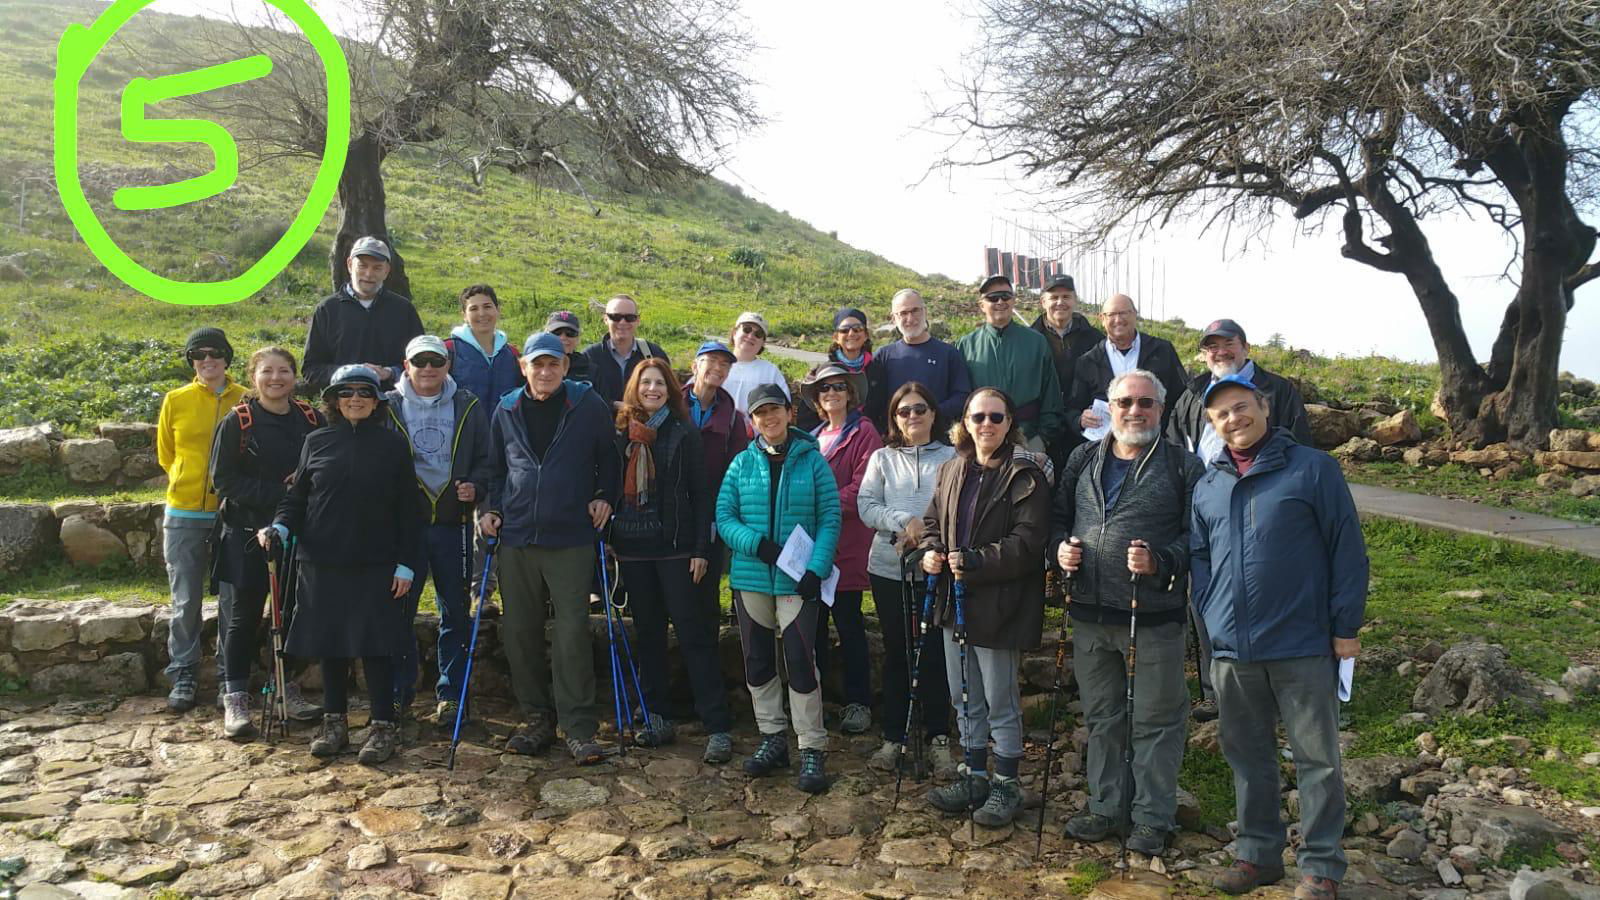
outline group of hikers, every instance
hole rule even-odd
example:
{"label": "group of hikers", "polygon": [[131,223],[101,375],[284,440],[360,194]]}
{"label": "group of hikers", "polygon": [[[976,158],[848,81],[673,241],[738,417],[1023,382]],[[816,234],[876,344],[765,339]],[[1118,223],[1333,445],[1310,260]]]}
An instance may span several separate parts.
{"label": "group of hikers", "polygon": [[[278,346],[255,350],[244,368],[248,390],[227,376],[235,351],[219,328],[195,329],[184,346],[195,380],[165,396],[158,431],[159,459],[169,475],[164,547],[175,611],[169,638],[172,710],[195,706],[202,597],[210,580],[219,594],[223,731],[235,740],[253,737],[249,682],[270,591],[292,587],[281,700],[290,718],[322,722],[310,752],[327,757],[347,750],[351,661],[361,660],[372,715],[359,761],[377,765],[394,755],[420,673],[413,621],[425,579],[432,575],[439,613],[434,718],[442,729],[463,718],[473,604],[497,590],[519,721],[504,750],[539,755],[561,738],[577,764],[600,762],[598,683],[589,630],[590,604],[625,602],[634,627],[642,702],[632,739],[650,747],[674,741],[667,694],[670,622],[713,765],[733,759],[732,715],[717,656],[721,577],[727,571],[759,741],[742,765],[755,778],[791,767],[790,724],[798,737],[797,787],[813,794],[828,789],[822,675],[830,671],[831,620],[843,671],[838,730],[850,736],[871,730],[877,677],[881,742],[868,765],[901,772],[908,738],[917,737],[935,780],[926,802],[989,827],[1010,824],[1022,809],[1020,657],[1043,643],[1046,605],[1059,601],[1087,730],[1088,808],[1065,824],[1068,837],[1096,842],[1119,830],[1128,848],[1159,855],[1173,835],[1186,720],[1219,718],[1219,746],[1235,774],[1239,827],[1236,861],[1216,885],[1232,894],[1281,880],[1287,833],[1280,814],[1278,725],[1292,747],[1301,804],[1300,897],[1334,898],[1343,872],[1344,793],[1337,733],[1337,666],[1357,654],[1369,570],[1358,519],[1338,464],[1309,445],[1305,409],[1295,385],[1252,361],[1244,330],[1229,318],[1209,323],[1199,341],[1205,370],[1190,378],[1171,342],[1141,331],[1133,299],[1119,293],[1102,303],[1097,330],[1080,311],[1069,275],[1049,282],[1031,327],[1016,319],[1018,294],[1005,276],[987,276],[976,291],[984,320],[952,345],[931,336],[925,300],[909,288],[893,295],[890,314],[900,339],[874,351],[869,317],[858,307],[837,310],[832,348],[792,394],[780,370],[762,357],[769,330],[761,313],[740,313],[726,339],[700,344],[683,384],[663,349],[639,335],[640,303],[621,293],[605,304],[606,335],[581,350],[579,317],[557,310],[518,349],[499,328],[500,300],[488,284],[460,291],[461,322],[444,337],[427,333],[411,301],[384,288],[390,248],[366,236],[348,254],[349,283],[316,306],[301,361]],[[882,672],[872,672],[862,603],[870,590],[884,643]],[[1199,639],[1202,696],[1192,709],[1183,669],[1191,626]],[[305,699],[291,677],[313,659],[321,663],[322,706]],[[297,383],[321,395],[320,409],[296,398]]]}

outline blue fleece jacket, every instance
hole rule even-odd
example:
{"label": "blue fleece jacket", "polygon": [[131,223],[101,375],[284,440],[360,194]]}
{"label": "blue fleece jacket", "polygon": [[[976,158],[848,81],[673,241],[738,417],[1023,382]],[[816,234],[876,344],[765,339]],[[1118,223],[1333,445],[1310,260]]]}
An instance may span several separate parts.
{"label": "blue fleece jacket", "polygon": [[455,326],[446,344],[451,353],[451,376],[458,386],[476,395],[486,409],[491,409],[507,392],[520,387],[524,382],[517,349],[508,343],[504,332],[496,331],[493,347],[487,349],[480,346],[467,325]]}

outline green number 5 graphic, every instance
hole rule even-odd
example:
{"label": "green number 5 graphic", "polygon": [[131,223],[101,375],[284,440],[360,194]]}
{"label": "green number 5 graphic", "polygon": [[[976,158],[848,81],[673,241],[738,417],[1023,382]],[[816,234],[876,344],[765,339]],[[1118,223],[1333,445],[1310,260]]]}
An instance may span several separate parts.
{"label": "green number 5 graphic", "polygon": [[[79,177],[79,87],[83,77],[110,40],[131,18],[155,0],[117,0],[90,26],[71,24],[61,37],[54,88],[54,167],[58,191],[66,212],[91,251],[110,272],[135,289],[166,302],[193,305],[226,304],[250,296],[283,270],[310,239],[334,197],[347,154],[350,130],[351,92],[348,65],[338,40],[304,0],[265,0],[283,12],[302,32],[323,63],[328,107],[323,154],[306,200],[280,239],[257,261],[236,277],[220,282],[182,282],[158,275],[131,258],[109,235],[88,200]],[[230,187],[238,178],[238,148],[233,138],[222,125],[198,119],[148,119],[145,107],[160,101],[260,79],[272,71],[271,59],[258,55],[203,69],[151,79],[137,78],[128,84],[121,101],[122,135],[133,142],[199,143],[209,147],[215,160],[211,172],[167,185],[124,187],[114,193],[112,203],[121,210],[149,210],[173,207],[212,197]]]}

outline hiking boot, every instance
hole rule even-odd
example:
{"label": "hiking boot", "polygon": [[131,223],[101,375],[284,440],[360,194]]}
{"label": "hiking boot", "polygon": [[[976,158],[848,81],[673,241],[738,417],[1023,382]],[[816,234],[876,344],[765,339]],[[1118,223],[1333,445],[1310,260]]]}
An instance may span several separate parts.
{"label": "hiking boot", "polygon": [[1127,839],[1126,844],[1129,849],[1152,857],[1161,855],[1166,849],[1169,833],[1161,829],[1145,824],[1135,824],[1132,829]]}
{"label": "hiking boot", "polygon": [[1197,722],[1205,722],[1217,719],[1219,714],[1217,703],[1214,697],[1202,700],[1194,705],[1190,714],[1191,718]]}
{"label": "hiking boot", "polygon": [[824,792],[828,786],[825,768],[826,751],[815,749],[800,749],[800,769],[796,779],[796,787],[805,793],[816,794]]}
{"label": "hiking boot", "polygon": [[743,764],[744,772],[754,777],[764,777],[781,768],[787,768],[790,764],[786,734],[780,733],[763,735],[760,744],[756,750]]}
{"label": "hiking boot", "polygon": [[867,763],[869,767],[883,771],[894,772],[899,764],[902,757],[901,751],[902,745],[897,742],[885,740],[880,747],[869,756]]}
{"label": "hiking boot", "polygon": [[321,705],[311,702],[304,697],[300,685],[290,680],[285,686],[283,694],[289,717],[292,721],[307,722],[315,721],[322,715],[323,709]]}
{"label": "hiking boot", "polygon": [[660,714],[650,713],[644,728],[635,733],[634,739],[637,746],[644,747],[656,747],[668,745],[675,741],[675,727]]}
{"label": "hiking boot", "polygon": [[843,733],[852,735],[865,733],[871,726],[872,718],[870,708],[858,703],[852,703],[845,706],[842,711],[840,728]]}
{"label": "hiking boot", "polygon": [[576,764],[580,766],[592,765],[601,762],[605,756],[604,750],[592,737],[584,739],[569,737],[566,741],[567,748]]}
{"label": "hiking boot", "polygon": [[1010,824],[1021,808],[1023,800],[1020,783],[1017,778],[997,775],[991,776],[989,793],[984,803],[972,813],[972,818],[978,824],[986,827],[999,828]]}
{"label": "hiking boot", "polygon": [[1246,893],[1260,886],[1274,884],[1282,879],[1285,873],[1282,864],[1267,866],[1236,858],[1231,867],[1212,881],[1212,886],[1225,893],[1236,895]]}
{"label": "hiking boot", "polygon": [[536,714],[509,737],[505,746],[505,751],[523,755],[536,755],[544,753],[554,742],[556,738],[555,726],[548,716]]}
{"label": "hiking boot", "polygon": [[[460,704],[454,700],[441,700],[436,704],[435,715],[435,727],[442,732],[452,732],[455,727]],[[467,720],[463,715],[461,724],[466,725]]]}
{"label": "hiking boot", "polygon": [[237,740],[248,740],[256,735],[256,728],[251,717],[248,694],[243,691],[227,693],[224,698],[224,722],[223,729],[226,737]]}
{"label": "hiking boot", "polygon": [[930,805],[942,812],[950,814],[964,814],[981,806],[987,801],[990,790],[990,781],[986,775],[973,775],[964,763],[958,766],[957,779],[951,784],[931,790],[925,796]]}
{"label": "hiking boot", "polygon": [[1307,875],[1301,877],[1294,893],[1295,900],[1337,900],[1338,882],[1325,878]]}
{"label": "hiking boot", "polygon": [[1068,819],[1064,829],[1065,836],[1078,840],[1092,843],[1104,840],[1110,835],[1114,822],[1108,817],[1090,812],[1086,812]]}
{"label": "hiking boot", "polygon": [[725,732],[716,732],[709,736],[706,747],[702,757],[703,762],[709,764],[724,764],[731,760],[733,751],[731,735]]}
{"label": "hiking boot", "polygon": [[930,739],[927,751],[926,758],[935,778],[941,781],[948,781],[957,777],[958,769],[957,763],[950,749],[950,739],[948,735],[939,735]]}
{"label": "hiking boot", "polygon": [[379,720],[375,720],[369,723],[368,736],[358,755],[358,761],[363,765],[375,766],[387,761],[394,756],[399,740],[399,730],[396,722]]}
{"label": "hiking boot", "polygon": [[348,723],[346,714],[324,713],[322,720],[322,725],[319,735],[311,741],[309,749],[314,756],[323,757],[332,757],[346,750],[349,745]]}
{"label": "hiking boot", "polygon": [[184,668],[177,671],[173,679],[173,685],[167,697],[167,705],[170,712],[183,713],[195,708],[196,703],[197,688],[193,668]]}

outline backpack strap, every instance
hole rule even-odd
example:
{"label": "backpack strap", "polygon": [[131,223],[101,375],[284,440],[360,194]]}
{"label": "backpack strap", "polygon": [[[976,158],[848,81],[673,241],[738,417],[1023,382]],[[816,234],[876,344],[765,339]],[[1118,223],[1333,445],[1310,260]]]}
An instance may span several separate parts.
{"label": "backpack strap", "polygon": [[320,427],[317,414],[314,408],[308,403],[298,398],[292,398],[293,404],[297,407],[312,429]]}
{"label": "backpack strap", "polygon": [[240,427],[239,450],[241,455],[246,452],[249,432],[253,424],[253,414],[247,401],[240,403],[233,408],[233,412],[238,420]]}

